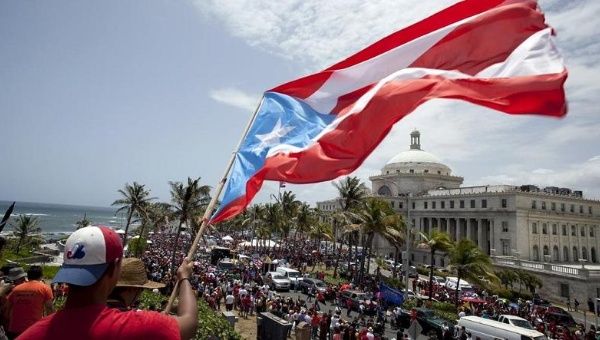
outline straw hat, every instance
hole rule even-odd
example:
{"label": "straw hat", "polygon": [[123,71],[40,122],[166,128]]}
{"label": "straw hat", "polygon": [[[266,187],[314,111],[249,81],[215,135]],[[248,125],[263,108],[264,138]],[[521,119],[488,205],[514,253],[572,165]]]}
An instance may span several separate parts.
{"label": "straw hat", "polygon": [[122,261],[121,274],[119,279],[116,285],[118,287],[135,287],[151,289],[156,289],[165,287],[165,284],[160,283],[148,280],[146,271],[145,267],[143,263],[140,259],[136,258],[124,258]]}

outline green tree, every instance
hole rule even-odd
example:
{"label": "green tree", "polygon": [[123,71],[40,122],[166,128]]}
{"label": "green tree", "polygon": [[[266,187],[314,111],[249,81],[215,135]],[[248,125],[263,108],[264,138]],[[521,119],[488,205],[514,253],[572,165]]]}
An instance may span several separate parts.
{"label": "green tree", "polygon": [[171,261],[172,269],[175,265],[175,258],[178,248],[178,243],[184,222],[189,230],[190,234],[195,235],[195,230],[193,227],[193,219],[202,213],[202,209],[207,205],[210,200],[210,187],[206,185],[199,185],[200,178],[194,179],[188,177],[186,185],[180,182],[169,182],[172,203],[171,207],[174,211],[174,216],[179,219],[178,225],[175,238],[174,247],[172,252]]}
{"label": "green tree", "polygon": [[366,268],[368,274],[369,271],[373,240],[376,234],[383,235],[390,233],[395,233],[401,227],[398,221],[398,216],[393,210],[388,202],[377,198],[369,198],[363,203],[362,208],[357,215],[359,220],[361,239],[362,239],[363,255],[361,259],[360,277],[363,278],[365,267],[365,259],[367,264]]}
{"label": "green tree", "polygon": [[425,233],[420,233],[421,239],[419,245],[420,249],[421,248],[429,249],[430,255],[430,266],[429,289],[429,299],[432,299],[433,288],[433,284],[434,260],[435,253],[438,251],[446,252],[452,247],[452,243],[447,233],[445,233],[435,230],[433,230],[429,235],[423,234]]}
{"label": "green tree", "polygon": [[[272,203],[268,203],[264,205],[263,224],[264,222],[263,228],[261,228],[261,234],[263,237],[264,242],[272,239],[272,234],[277,233],[281,233],[282,229],[281,226],[283,218],[282,210],[282,206],[280,204]],[[266,248],[266,242],[264,244]]]}
{"label": "green tree", "polygon": [[127,217],[124,238],[124,245],[126,245],[128,238],[129,229],[132,219],[136,215],[141,216],[142,208],[156,198],[150,196],[150,192],[144,187],[146,186],[133,181],[133,185],[126,183],[124,189],[119,189],[118,191],[122,196],[122,198],[116,200],[111,204],[114,206],[119,206],[117,213],[123,211],[127,211]]}
{"label": "green tree", "polygon": [[495,272],[495,273],[502,285],[504,285],[507,290],[509,287],[512,289],[515,282],[518,282],[519,278],[518,273],[515,272],[517,271],[511,270],[499,270]]}
{"label": "green tree", "polygon": [[[352,252],[353,228],[351,225],[357,222],[356,210],[360,209],[366,197],[366,187],[356,176],[350,176],[333,183],[338,192],[338,202],[340,207],[340,211],[336,212],[331,216],[334,236],[334,241],[337,242],[340,234],[344,234],[348,236],[348,250],[349,262]],[[342,248],[341,242],[340,244],[335,263],[333,276],[336,277],[339,264],[339,260]]]}
{"label": "green tree", "polygon": [[77,230],[88,226],[91,225],[91,221],[87,218],[87,216],[85,212],[84,215],[82,219],[75,222],[76,228]]}
{"label": "green tree", "polygon": [[455,300],[456,306],[458,306],[459,300],[458,296],[460,284],[460,280],[463,279],[478,283],[482,281],[481,278],[492,280],[497,279],[493,273],[493,268],[491,260],[489,256],[482,252],[480,248],[472,241],[467,239],[462,239],[455,244],[449,251],[450,259],[450,267],[457,273],[457,284],[455,292]]}
{"label": "green tree", "polygon": [[292,227],[294,219],[296,215],[301,204],[301,202],[296,199],[296,195],[289,191],[284,191],[283,195],[275,196],[276,202],[280,207],[281,216],[282,218],[279,224],[279,227],[283,238],[287,238]]}
{"label": "green tree", "polygon": [[295,219],[295,232],[294,239],[296,239],[298,232],[302,234],[310,231],[311,226],[315,223],[316,217],[310,207],[307,203],[301,203],[297,211]]}
{"label": "green tree", "polygon": [[13,232],[17,239],[17,244],[15,250],[17,254],[20,252],[21,246],[30,244],[34,241],[39,240],[39,236],[33,235],[41,233],[41,228],[38,227],[39,220],[37,218],[30,215],[19,215],[16,225]]}

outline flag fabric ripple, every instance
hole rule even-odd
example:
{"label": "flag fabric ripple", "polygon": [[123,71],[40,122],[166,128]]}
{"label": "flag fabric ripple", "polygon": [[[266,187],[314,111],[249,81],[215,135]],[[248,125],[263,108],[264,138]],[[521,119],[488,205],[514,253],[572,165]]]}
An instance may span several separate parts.
{"label": "flag fabric ripple", "polygon": [[254,121],[236,156],[219,209],[212,218],[212,224],[227,219],[243,211],[266,180],[294,183],[312,183],[330,180],[349,173],[356,169],[388,133],[394,124],[427,100],[438,98],[452,98],[466,101],[510,114],[535,114],[562,117],[567,109],[563,85],[567,76],[566,68],[553,40],[553,30],[545,22],[544,16],[534,0],[465,0],[445,9],[415,24],[392,34],[325,70],[284,84],[265,92]]}

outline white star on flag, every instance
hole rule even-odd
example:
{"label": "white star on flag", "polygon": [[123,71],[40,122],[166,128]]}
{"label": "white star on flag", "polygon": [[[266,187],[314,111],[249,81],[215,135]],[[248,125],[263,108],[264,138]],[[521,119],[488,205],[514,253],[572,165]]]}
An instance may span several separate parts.
{"label": "white star on flag", "polygon": [[252,149],[255,152],[259,152],[265,148],[274,146],[280,143],[281,138],[288,134],[292,130],[296,127],[290,126],[282,126],[281,119],[280,117],[276,124],[271,132],[264,134],[257,134],[256,138],[260,140],[260,143]]}

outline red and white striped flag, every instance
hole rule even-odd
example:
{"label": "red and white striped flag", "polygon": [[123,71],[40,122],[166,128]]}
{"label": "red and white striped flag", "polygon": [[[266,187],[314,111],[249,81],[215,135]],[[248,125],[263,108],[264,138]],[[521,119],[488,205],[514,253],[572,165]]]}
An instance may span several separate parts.
{"label": "red and white striped flag", "polygon": [[567,109],[563,85],[568,74],[553,41],[553,31],[545,22],[543,14],[534,0],[465,0],[443,10],[413,25],[393,33],[344,60],[320,72],[286,83],[266,92],[254,122],[237,155],[219,211],[213,218],[213,222],[229,218],[243,210],[260,188],[264,180],[292,183],[311,183],[329,180],[350,173],[359,166],[388,133],[394,124],[428,100],[438,98],[455,98],[511,114],[565,115]]}

